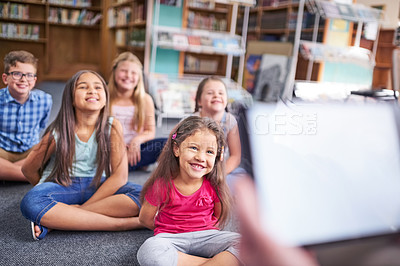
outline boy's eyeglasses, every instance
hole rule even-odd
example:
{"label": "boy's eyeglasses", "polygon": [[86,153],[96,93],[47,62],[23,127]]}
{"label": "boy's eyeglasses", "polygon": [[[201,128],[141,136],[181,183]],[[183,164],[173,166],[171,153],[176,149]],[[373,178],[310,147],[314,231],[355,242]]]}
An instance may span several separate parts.
{"label": "boy's eyeglasses", "polygon": [[25,76],[27,81],[33,81],[36,76],[36,74],[31,73],[27,73],[25,74],[21,72],[15,71],[11,72],[4,73],[7,75],[11,75],[14,80],[18,80],[22,79],[23,76]]}

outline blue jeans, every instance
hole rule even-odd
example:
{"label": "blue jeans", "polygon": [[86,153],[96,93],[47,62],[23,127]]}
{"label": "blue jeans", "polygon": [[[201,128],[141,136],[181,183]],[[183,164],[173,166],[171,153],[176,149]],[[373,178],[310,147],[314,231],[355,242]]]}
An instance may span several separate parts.
{"label": "blue jeans", "polygon": [[[69,205],[73,204],[77,204],[81,205],[85,202],[96,192],[97,188],[93,186],[91,186],[92,178],[86,178],[74,177],[70,186],[66,187],[53,182],[47,182],[37,185],[26,194],[22,200],[20,207],[23,216],[29,220],[39,225],[44,214],[46,213],[59,202],[64,203]],[[136,205],[140,208],[141,207],[139,198],[142,186],[129,182],[122,187],[114,194],[124,194],[131,198]],[[104,182],[103,178],[102,182]]]}
{"label": "blue jeans", "polygon": [[147,166],[157,161],[158,158],[167,140],[167,138],[157,138],[152,140],[151,140],[141,144],[141,159],[137,164],[133,166],[129,165],[129,171],[133,171],[145,166]]}

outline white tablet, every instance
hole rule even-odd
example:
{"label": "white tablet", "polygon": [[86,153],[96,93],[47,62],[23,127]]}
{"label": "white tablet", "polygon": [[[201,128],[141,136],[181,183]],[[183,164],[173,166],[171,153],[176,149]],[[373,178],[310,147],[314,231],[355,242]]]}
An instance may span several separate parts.
{"label": "white tablet", "polygon": [[400,226],[400,157],[399,134],[396,123],[395,110],[392,106],[375,104],[371,105],[350,104],[338,105],[317,105],[289,106],[284,104],[272,105],[259,103],[247,112],[247,120],[253,171],[261,203],[261,211],[266,230],[280,241],[289,245],[302,246],[309,246],[340,241],[398,233]]}

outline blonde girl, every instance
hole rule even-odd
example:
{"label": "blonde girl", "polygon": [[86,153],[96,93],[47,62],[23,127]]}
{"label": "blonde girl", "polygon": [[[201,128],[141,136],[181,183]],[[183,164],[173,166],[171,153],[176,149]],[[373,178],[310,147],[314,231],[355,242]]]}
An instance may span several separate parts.
{"label": "blonde girl", "polygon": [[165,143],[166,138],[159,138],[155,139],[155,120],[154,103],[150,95],[146,93],[145,89],[141,62],[136,56],[129,52],[124,52],[114,59],[112,70],[108,85],[110,90],[111,112],[121,123],[123,127],[124,139],[127,149],[129,166],[129,170],[131,171],[148,166],[156,161]]}
{"label": "blonde girl", "polygon": [[45,237],[49,229],[68,230],[95,230],[114,231],[134,229],[140,227],[138,216],[140,205],[139,197],[141,186],[126,182],[128,175],[126,149],[122,137],[122,128],[119,122],[108,115],[109,93],[105,82],[97,72],[85,70],[77,73],[67,82],[63,93],[62,104],[59,112],[55,120],[47,129],[40,143],[35,147],[26,160],[22,168],[24,175],[35,187],[26,194],[21,203],[22,214],[31,221],[33,238],[37,240]]}
{"label": "blonde girl", "polygon": [[170,134],[164,149],[160,156],[159,165],[144,186],[141,196],[143,206],[139,215],[140,222],[149,229],[153,229],[155,236],[146,240],[137,253],[139,264],[144,265],[199,265],[203,263],[214,263],[220,265],[239,265],[237,245],[240,237],[238,233],[219,230],[227,221],[231,204],[229,192],[224,176],[223,159],[224,135],[221,128],[211,119],[192,116],[181,121]]}

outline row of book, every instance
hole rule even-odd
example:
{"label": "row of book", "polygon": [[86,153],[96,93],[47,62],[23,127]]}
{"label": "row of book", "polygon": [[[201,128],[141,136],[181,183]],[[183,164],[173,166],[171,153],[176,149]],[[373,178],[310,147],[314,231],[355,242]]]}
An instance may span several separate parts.
{"label": "row of book", "polygon": [[48,0],[48,3],[52,4],[63,5],[71,6],[82,7],[91,7],[92,5],[91,0]]}
{"label": "row of book", "polygon": [[0,37],[5,38],[18,39],[33,40],[37,40],[39,39],[40,25],[25,24],[5,23],[1,23],[0,21]]}
{"label": "row of book", "polygon": [[54,23],[64,24],[79,25],[97,25],[102,17],[101,13],[96,13],[92,11],[87,11],[86,9],[80,10],[73,10],[61,8],[50,8],[49,13],[48,21]]}
{"label": "row of book", "polygon": [[191,55],[185,55],[184,68],[185,72],[209,73],[213,73],[217,72],[218,68],[218,60],[213,60],[201,59]]}
{"label": "row of book", "polygon": [[123,29],[117,29],[115,35],[115,42],[117,46],[127,46],[144,47],[145,45],[145,29],[135,29],[131,31]]}
{"label": "row of book", "polygon": [[9,2],[5,3],[3,2],[1,3],[0,4],[0,18],[22,19],[29,19],[29,5],[11,3]]}
{"label": "row of book", "polygon": [[181,33],[163,32],[158,32],[158,38],[159,42],[163,45],[171,46],[179,50],[189,50],[193,51],[203,49],[210,49],[210,51],[215,50],[220,50],[229,51],[233,53],[238,51],[240,49],[239,40],[235,38],[226,38],[222,36],[220,38],[216,37],[212,38],[208,36],[185,35]]}
{"label": "row of book", "polygon": [[227,20],[223,18],[224,19],[219,19],[214,16],[215,15],[204,15],[197,13],[193,12],[189,12],[188,17],[188,25],[191,27],[189,28],[200,29],[218,31],[226,31],[227,29]]}
{"label": "row of book", "polygon": [[[315,21],[315,14],[313,14],[309,12],[304,12],[301,27],[303,29],[313,28]],[[291,29],[295,29],[297,24],[297,17],[298,13],[296,12],[290,12],[289,15],[288,24],[288,28]],[[319,21],[319,26],[321,26],[323,25],[325,20],[322,17]]]}
{"label": "row of book", "polygon": [[110,8],[108,11],[108,27],[123,26],[124,26],[131,22],[138,22],[145,21],[146,19],[146,14],[145,10],[147,10],[147,2],[143,3],[138,3],[134,6],[133,10],[131,6],[126,6],[119,8]]}
{"label": "row of book", "polygon": [[108,27],[112,27],[119,26],[127,25],[131,20],[132,14],[132,8],[127,6],[116,9],[112,8],[108,9]]}
{"label": "row of book", "polygon": [[282,5],[293,3],[297,3],[300,1],[298,0],[263,0],[262,2],[262,6],[267,6],[276,7]]}
{"label": "row of book", "polygon": [[284,9],[283,11],[269,12],[263,16],[262,15],[261,22],[261,28],[264,29],[283,29],[287,27],[287,13]]}

